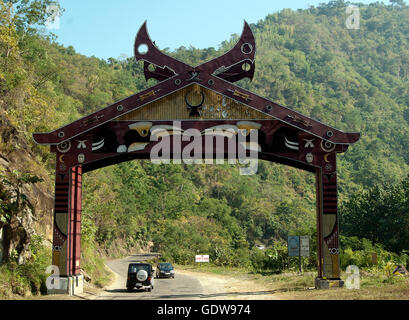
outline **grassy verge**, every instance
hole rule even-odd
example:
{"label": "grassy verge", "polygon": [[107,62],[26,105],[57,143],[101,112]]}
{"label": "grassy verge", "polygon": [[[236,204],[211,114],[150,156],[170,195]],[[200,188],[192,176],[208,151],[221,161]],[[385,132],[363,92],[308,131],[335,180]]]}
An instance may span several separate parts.
{"label": "grassy verge", "polygon": [[[282,291],[277,294],[279,298],[284,299],[326,300],[396,300],[409,299],[409,276],[396,276],[388,277],[381,273],[374,272],[361,275],[360,280],[360,289],[334,288],[327,290],[303,290],[302,285],[307,282],[312,283],[304,276],[295,276],[285,275],[280,278],[271,279],[275,282],[277,288],[284,288],[287,283],[291,288],[287,291]],[[346,275],[342,273],[342,279],[346,279]]]}
{"label": "grassy verge", "polygon": [[[11,257],[10,261],[0,265],[0,300],[34,299],[43,298],[47,293],[46,284],[46,280],[48,276],[46,272],[47,267],[51,264],[51,259],[52,255],[51,248],[46,246],[41,236],[34,236],[30,244],[31,257],[22,264],[17,263],[17,259]],[[104,266],[104,256],[92,246],[88,246],[85,244],[82,248],[82,269],[86,271],[92,278],[91,284],[98,288],[101,288],[109,284],[113,277],[112,273]],[[48,298],[54,299],[58,298],[58,295],[54,295]],[[69,297],[63,295],[64,299]]]}
{"label": "grassy verge", "polygon": [[[254,281],[265,286],[269,290],[274,291],[278,299],[299,300],[396,300],[409,299],[409,276],[389,276],[381,271],[362,272],[360,276],[360,289],[334,288],[326,290],[314,290],[314,280],[316,276],[316,272],[308,272],[302,273],[290,272],[286,272],[279,274],[264,274],[254,273],[243,268],[225,268],[204,264],[202,265],[175,265],[176,269],[215,274],[228,276],[245,280]],[[342,273],[341,278],[346,279],[347,275]]]}
{"label": "grassy verge", "polygon": [[[7,300],[30,299],[64,299],[77,299],[74,297],[70,297],[66,295],[57,295],[47,296],[46,281],[48,275],[45,271],[50,264],[52,255],[51,248],[46,246],[41,236],[34,236],[30,244],[30,248],[32,255],[24,264],[18,264],[16,260],[12,258],[9,262],[0,265],[0,300],[9,299]],[[91,282],[85,284],[88,290],[98,290],[110,284],[114,277],[111,271],[106,268],[104,261],[109,255],[92,243],[83,241],[81,251],[81,269],[85,271],[91,278]],[[122,257],[124,254],[112,251],[112,255],[116,258]]]}
{"label": "grassy verge", "polygon": [[107,258],[95,247],[86,243],[85,242],[81,249],[82,251],[82,258],[81,262],[82,268],[91,278],[91,283],[95,285],[96,287],[101,288],[107,285],[112,281],[113,277],[112,273],[105,267],[104,260]]}

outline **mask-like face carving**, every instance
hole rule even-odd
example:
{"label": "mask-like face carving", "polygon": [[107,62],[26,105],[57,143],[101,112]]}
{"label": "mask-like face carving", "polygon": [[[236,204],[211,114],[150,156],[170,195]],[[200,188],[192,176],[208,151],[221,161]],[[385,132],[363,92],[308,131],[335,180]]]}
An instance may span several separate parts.
{"label": "mask-like face carving", "polygon": [[83,163],[85,160],[85,155],[82,153],[78,155],[78,163]]}

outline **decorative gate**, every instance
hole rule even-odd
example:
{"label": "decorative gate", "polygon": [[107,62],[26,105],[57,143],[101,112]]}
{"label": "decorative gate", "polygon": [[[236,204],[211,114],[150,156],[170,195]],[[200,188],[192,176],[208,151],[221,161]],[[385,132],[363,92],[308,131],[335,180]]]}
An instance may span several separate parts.
{"label": "decorative gate", "polygon": [[[144,72],[146,80],[152,78],[160,81],[156,85],[49,133],[36,133],[32,136],[37,143],[51,146],[51,152],[56,153],[55,199],[53,244],[53,265],[59,266],[60,274],[68,279],[60,288],[63,292],[72,292],[71,284],[78,280],[80,269],[81,200],[82,174],[102,167],[135,159],[149,158],[152,150],[160,141],[164,131],[172,137],[172,143],[190,129],[200,130],[203,141],[209,128],[213,130],[215,136],[221,136],[225,146],[233,136],[241,135],[245,142],[240,147],[249,150],[256,148],[259,158],[287,165],[315,173],[316,178],[318,253],[318,273],[316,287],[333,279],[336,285],[340,285],[339,246],[339,230],[337,204],[337,185],[336,154],[345,152],[349,146],[359,140],[360,133],[346,133],[319,122],[237,86],[233,83],[246,77],[252,79],[254,74],[256,43],[250,27],[245,22],[243,33],[235,46],[224,55],[195,67],[186,64],[161,52],[149,38],[145,24],[140,28],[135,41],[135,59],[144,61]],[[255,147],[248,138],[255,129],[259,141]],[[211,155],[227,156],[215,146]],[[171,156],[180,156],[181,151],[171,147]],[[181,146],[186,146],[190,141],[182,141]]]}

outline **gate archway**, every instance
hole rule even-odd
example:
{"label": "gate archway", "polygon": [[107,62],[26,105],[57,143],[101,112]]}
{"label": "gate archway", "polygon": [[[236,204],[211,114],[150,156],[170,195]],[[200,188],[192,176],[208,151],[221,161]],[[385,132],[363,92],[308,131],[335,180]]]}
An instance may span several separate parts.
{"label": "gate archway", "polygon": [[[251,29],[245,21],[241,37],[231,50],[219,57],[194,67],[162,53],[149,38],[145,22],[138,32],[135,42],[135,59],[144,61],[144,72],[146,80],[152,78],[160,81],[156,85],[131,96],[49,133],[36,133],[32,136],[38,144],[50,145],[50,151],[56,154],[55,197],[52,264],[57,266],[64,281],[60,281],[60,288],[53,291],[70,293],[80,290],[80,255],[82,174],[106,166],[134,159],[149,158],[152,150],[161,140],[160,132],[167,132],[172,138],[172,144],[189,129],[196,129],[200,132],[203,146],[209,129],[224,138],[221,148],[214,144],[211,156],[227,156],[224,151],[230,139],[256,132],[258,139],[257,146],[251,145],[247,137],[242,137],[245,143],[236,143],[236,152],[241,148],[248,151],[256,149],[259,158],[291,166],[315,173],[316,181],[318,264],[317,287],[320,282],[334,281],[336,286],[342,284],[340,277],[339,255],[336,154],[345,152],[349,146],[359,140],[360,133],[345,133],[257,95],[234,84],[238,80],[254,77],[256,44]],[[181,156],[182,149],[172,149],[171,157]],[[180,147],[186,146],[190,141],[182,141]],[[203,152],[204,159],[210,155]]]}

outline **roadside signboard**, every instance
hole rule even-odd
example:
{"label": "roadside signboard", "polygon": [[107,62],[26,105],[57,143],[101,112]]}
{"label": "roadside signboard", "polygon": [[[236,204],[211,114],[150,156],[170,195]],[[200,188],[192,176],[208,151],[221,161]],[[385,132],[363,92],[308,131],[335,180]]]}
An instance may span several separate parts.
{"label": "roadside signboard", "polygon": [[307,257],[309,257],[309,237],[307,236],[300,236],[300,256]]}
{"label": "roadside signboard", "polygon": [[299,244],[300,244],[299,240],[299,236],[288,236],[288,256],[299,256],[300,252],[300,248]]}
{"label": "roadside signboard", "polygon": [[195,258],[195,262],[199,262],[197,263],[203,262],[207,262],[208,264],[209,260],[209,255],[196,255]]}

